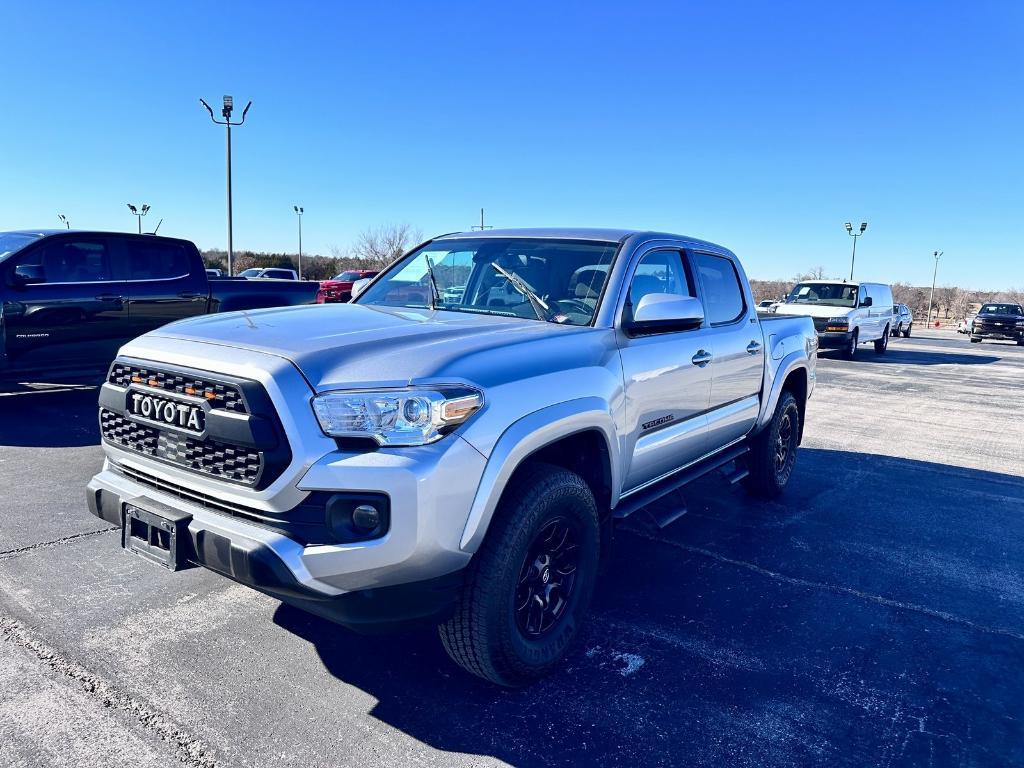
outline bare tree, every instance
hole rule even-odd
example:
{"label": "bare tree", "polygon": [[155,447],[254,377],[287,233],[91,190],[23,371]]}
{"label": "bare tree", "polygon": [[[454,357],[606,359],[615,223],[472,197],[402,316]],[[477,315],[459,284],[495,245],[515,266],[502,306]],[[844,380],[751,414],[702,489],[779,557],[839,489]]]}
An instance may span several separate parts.
{"label": "bare tree", "polygon": [[423,235],[407,223],[400,224],[388,224],[366,229],[360,234],[351,250],[351,256],[359,259],[373,268],[382,269],[405,254],[413,246],[421,241]]}
{"label": "bare tree", "polygon": [[950,285],[945,285],[936,289],[935,294],[936,305],[935,308],[937,317],[939,306],[943,309],[945,313],[944,317],[948,320],[951,313],[953,300],[955,299],[957,288]]}

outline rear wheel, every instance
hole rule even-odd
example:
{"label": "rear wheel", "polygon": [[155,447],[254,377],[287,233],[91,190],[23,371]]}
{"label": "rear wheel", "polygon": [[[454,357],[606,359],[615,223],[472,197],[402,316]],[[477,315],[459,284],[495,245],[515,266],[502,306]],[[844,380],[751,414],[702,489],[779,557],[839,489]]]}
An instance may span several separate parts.
{"label": "rear wheel", "polygon": [[468,671],[496,684],[512,687],[524,685],[546,674],[561,660],[577,633],[592,597],[597,574],[600,549],[600,534],[596,503],[590,489],[579,475],[551,464],[534,464],[523,469],[505,492],[483,544],[470,563],[453,617],[439,627],[442,643],[453,660]]}
{"label": "rear wheel", "polygon": [[889,340],[890,332],[889,326],[886,326],[885,330],[882,336],[874,342],[874,349],[877,354],[883,354],[886,352]]}
{"label": "rear wheel", "polygon": [[749,476],[744,479],[744,485],[752,494],[769,498],[779,495],[785,488],[793,471],[800,432],[800,411],[795,397],[790,391],[783,391],[769,426],[752,439],[748,461]]}
{"label": "rear wheel", "polygon": [[852,360],[855,358],[859,341],[859,330],[854,330],[846,348],[844,348],[841,354],[846,360]]}

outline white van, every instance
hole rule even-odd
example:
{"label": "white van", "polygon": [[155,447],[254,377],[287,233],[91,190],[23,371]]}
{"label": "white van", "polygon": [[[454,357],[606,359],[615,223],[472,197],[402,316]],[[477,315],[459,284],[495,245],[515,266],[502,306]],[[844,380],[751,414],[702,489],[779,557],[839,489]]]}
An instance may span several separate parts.
{"label": "white van", "polygon": [[873,342],[876,353],[884,353],[887,348],[893,317],[893,300],[890,286],[885,284],[828,280],[807,280],[796,284],[784,302],[776,306],[775,314],[810,316],[813,320],[821,348],[839,348],[847,359],[853,359],[860,343]]}

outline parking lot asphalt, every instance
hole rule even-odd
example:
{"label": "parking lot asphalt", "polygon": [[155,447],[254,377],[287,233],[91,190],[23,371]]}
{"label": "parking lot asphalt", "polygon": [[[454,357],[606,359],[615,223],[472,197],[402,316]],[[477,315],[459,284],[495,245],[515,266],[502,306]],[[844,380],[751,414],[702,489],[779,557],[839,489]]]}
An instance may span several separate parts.
{"label": "parking lot asphalt", "polygon": [[689,513],[663,530],[647,524],[641,511],[620,530],[590,623],[564,668],[526,691],[498,690],[463,674],[448,661],[431,631],[369,637],[350,633],[198,568],[173,575],[119,549],[119,535],[85,510],[83,486],[101,463],[92,387],[30,389],[0,396],[0,765],[51,766],[149,765],[232,766],[430,765],[1003,766],[1024,762],[1024,349],[1006,343],[971,344],[956,334],[933,332],[893,341],[884,357],[863,346],[852,363],[823,353],[795,475],[781,500],[758,503],[714,476],[685,491]]}

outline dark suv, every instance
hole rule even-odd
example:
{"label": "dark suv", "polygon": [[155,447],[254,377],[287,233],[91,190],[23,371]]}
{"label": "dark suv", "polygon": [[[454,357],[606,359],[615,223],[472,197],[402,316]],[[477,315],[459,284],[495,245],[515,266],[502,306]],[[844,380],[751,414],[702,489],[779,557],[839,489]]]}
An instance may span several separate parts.
{"label": "dark suv", "polygon": [[970,342],[978,343],[985,339],[996,339],[1016,341],[1018,345],[1024,345],[1024,309],[1019,304],[1007,303],[989,303],[983,305],[974,319],[970,331]]}

